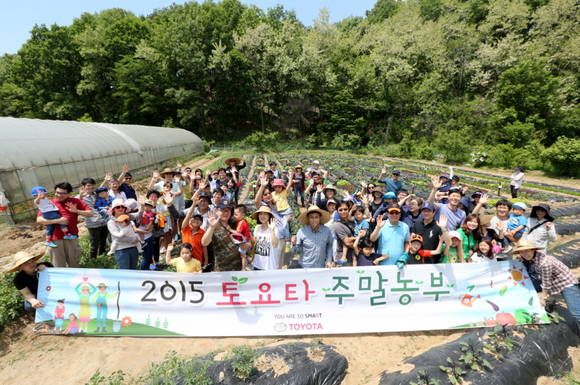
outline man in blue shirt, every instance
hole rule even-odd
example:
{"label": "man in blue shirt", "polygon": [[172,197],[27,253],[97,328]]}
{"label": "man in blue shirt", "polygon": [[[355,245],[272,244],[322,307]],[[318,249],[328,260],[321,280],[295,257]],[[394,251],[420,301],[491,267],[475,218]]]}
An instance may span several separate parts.
{"label": "man in blue shirt", "polygon": [[394,204],[387,209],[388,216],[388,220],[384,221],[381,215],[377,219],[377,225],[370,236],[371,241],[378,241],[377,254],[382,255],[372,262],[376,264],[387,265],[395,265],[400,256],[408,250],[410,233],[408,225],[400,220],[401,215],[401,211],[398,205]]}
{"label": "man in blue shirt", "polygon": [[400,176],[400,172],[397,170],[392,170],[392,177],[390,178],[381,179],[387,172],[384,166],[379,177],[379,183],[385,184],[388,192],[392,192],[396,195],[398,195],[399,191],[404,188],[403,182],[399,180]]}
{"label": "man in blue shirt", "polygon": [[333,237],[330,228],[322,224],[329,221],[330,215],[327,211],[319,209],[318,207],[313,205],[299,216],[298,221],[304,225],[298,232],[297,235],[292,237],[292,242],[295,246],[293,251],[301,253],[299,263],[302,268],[322,268],[332,266],[333,248]]}

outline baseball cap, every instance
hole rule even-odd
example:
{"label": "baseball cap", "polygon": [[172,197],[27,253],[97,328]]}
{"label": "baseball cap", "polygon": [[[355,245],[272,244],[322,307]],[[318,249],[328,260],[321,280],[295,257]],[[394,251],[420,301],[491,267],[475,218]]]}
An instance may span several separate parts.
{"label": "baseball cap", "polygon": [[394,192],[387,192],[387,193],[383,195],[383,199],[396,199],[396,196]]}
{"label": "baseball cap", "polygon": [[108,188],[104,187],[97,187],[99,188],[95,189],[95,191],[97,194],[103,192],[108,192]]}
{"label": "baseball cap", "polygon": [[395,170],[392,171],[392,175],[400,175],[400,171],[395,169]]}
{"label": "baseball cap", "polygon": [[517,202],[512,205],[512,208],[518,208],[524,210],[524,211],[527,210],[527,205],[525,203],[521,202]]}
{"label": "baseball cap", "polygon": [[427,209],[433,211],[435,211],[435,207],[433,203],[429,201],[425,201],[421,207],[421,210]]}
{"label": "baseball cap", "polygon": [[31,189],[31,195],[33,196],[37,196],[40,192],[45,193],[48,191],[42,186],[36,186]]}

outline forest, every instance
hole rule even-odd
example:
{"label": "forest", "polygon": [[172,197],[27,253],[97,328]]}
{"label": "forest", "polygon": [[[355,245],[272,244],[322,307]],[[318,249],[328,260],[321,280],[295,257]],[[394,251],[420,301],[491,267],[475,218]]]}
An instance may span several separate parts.
{"label": "forest", "polygon": [[362,17],[352,17],[330,24],[328,11],[323,8],[311,27],[302,24],[293,11],[279,6],[265,10],[233,0],[216,2],[191,2],[155,10],[147,16],[138,16],[122,9],[109,9],[96,14],[80,14],[70,26],[35,25],[18,53],[0,56],[0,116],[153,125],[186,128],[208,141],[231,142],[271,148],[285,144],[313,148],[323,147],[376,152],[383,155],[445,161],[476,166],[540,168],[553,174],[580,176],[580,32],[580,3],[574,0],[380,0]]}

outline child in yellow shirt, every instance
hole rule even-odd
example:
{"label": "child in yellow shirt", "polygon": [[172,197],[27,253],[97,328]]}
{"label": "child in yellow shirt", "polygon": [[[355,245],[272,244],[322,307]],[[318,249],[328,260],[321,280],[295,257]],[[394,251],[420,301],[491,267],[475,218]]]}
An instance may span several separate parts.
{"label": "child in yellow shirt", "polygon": [[174,259],[171,258],[171,253],[174,247],[172,242],[167,248],[165,259],[167,264],[175,266],[178,273],[200,273],[202,269],[199,261],[195,258],[193,258],[192,250],[192,246],[188,243],[182,244],[180,251],[180,256]]}
{"label": "child in yellow shirt", "polygon": [[289,192],[292,186],[293,176],[293,172],[289,176],[289,180],[287,186],[282,179],[274,179],[271,185],[275,192],[272,192],[272,196],[276,204],[276,210],[281,216],[292,215],[292,210],[288,201]]}

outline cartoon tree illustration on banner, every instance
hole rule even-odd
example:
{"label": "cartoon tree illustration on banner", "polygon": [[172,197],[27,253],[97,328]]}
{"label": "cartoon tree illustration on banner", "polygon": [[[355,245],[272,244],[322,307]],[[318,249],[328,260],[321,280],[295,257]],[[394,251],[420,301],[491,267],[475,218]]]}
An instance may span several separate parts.
{"label": "cartoon tree illustration on banner", "polygon": [[167,318],[164,319],[166,320],[164,320],[162,325],[164,329],[167,329],[169,324]]}
{"label": "cartoon tree illustration on banner", "polygon": [[158,316],[155,322],[155,326],[156,328],[160,328],[160,321],[159,316]]}
{"label": "cartoon tree illustration on banner", "polygon": [[151,325],[151,319],[150,314],[147,314],[147,316],[145,322],[146,325],[149,326]]}

